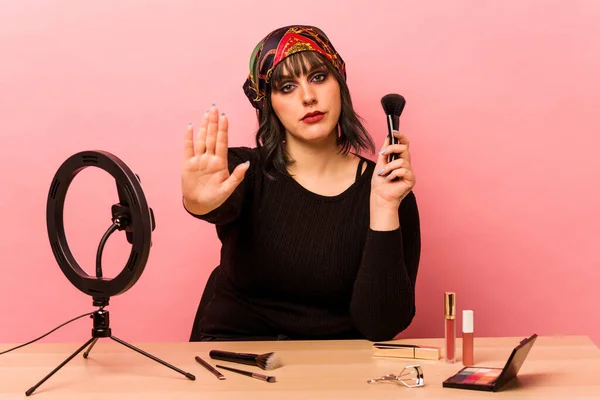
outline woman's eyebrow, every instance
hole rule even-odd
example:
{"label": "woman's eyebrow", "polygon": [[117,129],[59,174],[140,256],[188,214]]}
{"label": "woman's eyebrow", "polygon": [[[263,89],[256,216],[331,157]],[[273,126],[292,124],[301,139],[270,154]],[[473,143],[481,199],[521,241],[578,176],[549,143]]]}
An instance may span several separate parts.
{"label": "woman's eyebrow", "polygon": [[[278,82],[282,82],[288,80],[295,79],[298,77],[302,76],[304,74],[298,74],[297,76],[294,74],[284,73],[279,76]],[[307,71],[306,75],[310,75],[316,72],[326,72],[328,68],[324,65],[318,65],[313,67],[308,71]]]}

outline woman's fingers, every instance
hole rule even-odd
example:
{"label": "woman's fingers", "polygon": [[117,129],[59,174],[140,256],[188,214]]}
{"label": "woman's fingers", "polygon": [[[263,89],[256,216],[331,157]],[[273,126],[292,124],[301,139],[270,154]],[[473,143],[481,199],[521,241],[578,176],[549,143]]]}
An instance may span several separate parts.
{"label": "woman's fingers", "polygon": [[391,154],[396,154],[401,158],[406,159],[404,160],[410,161],[410,153],[408,149],[408,145],[402,144],[394,144],[388,146],[384,148],[384,152],[383,155],[387,157]]}
{"label": "woman's fingers", "polygon": [[409,163],[407,160],[402,159],[398,159],[393,161],[386,164],[377,171],[377,174],[381,176],[386,176],[392,171],[398,169],[403,168],[407,169],[410,168]]}
{"label": "woman's fingers", "polygon": [[230,175],[222,184],[222,190],[229,196],[243,180],[247,171],[249,168],[250,162],[248,161],[239,165],[234,169]]}
{"label": "woman's fingers", "polygon": [[208,110],[203,116],[202,120],[199,127],[195,140],[195,155],[199,155],[203,154],[206,150],[206,139],[208,123]]}
{"label": "woman's fingers", "polygon": [[206,133],[205,146],[206,150],[204,151],[208,154],[211,155],[215,154],[216,143],[217,139],[218,127],[219,118],[218,114],[218,110],[214,104],[209,110],[208,115],[208,120]]}
{"label": "woman's fingers", "polygon": [[395,179],[393,178],[398,178],[405,182],[411,188],[414,184],[414,177],[413,173],[411,169],[404,168],[400,168],[398,169],[392,170],[386,177],[385,179],[389,181],[393,181]]}
{"label": "woman's fingers", "polygon": [[409,145],[409,141],[407,137],[402,133],[398,131],[393,131],[394,137],[396,137],[398,139],[398,143],[400,144]]}
{"label": "woman's fingers", "polygon": [[194,143],[193,136],[194,132],[192,124],[190,123],[187,128],[186,131],[184,138],[184,160],[186,160],[193,157],[195,153],[194,150]]}
{"label": "woman's fingers", "polygon": [[382,148],[378,154],[378,156],[376,162],[376,168],[379,169],[383,168],[387,162],[387,156],[385,152],[389,144],[389,138],[386,136],[384,140],[384,143]]}
{"label": "woman's fingers", "polygon": [[228,117],[223,113],[218,117],[217,131],[215,153],[216,155],[226,160],[227,159],[228,145]]}

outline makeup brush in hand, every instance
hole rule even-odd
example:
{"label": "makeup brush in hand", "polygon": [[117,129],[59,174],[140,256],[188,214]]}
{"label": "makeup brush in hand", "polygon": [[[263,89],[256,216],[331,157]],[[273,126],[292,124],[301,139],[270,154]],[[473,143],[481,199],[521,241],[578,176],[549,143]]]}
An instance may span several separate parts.
{"label": "makeup brush in hand", "polygon": [[273,352],[262,354],[239,353],[216,350],[209,351],[209,356],[213,359],[232,362],[249,365],[257,366],[264,370],[270,370],[278,368],[282,366],[282,362],[277,354]]}
{"label": "makeup brush in hand", "polygon": [[[398,139],[392,133],[399,130],[399,118],[406,104],[405,98],[398,94],[393,93],[385,95],[381,100],[381,103],[387,118],[389,145],[398,144]],[[394,161],[399,157],[396,153],[390,154],[388,162]]]}

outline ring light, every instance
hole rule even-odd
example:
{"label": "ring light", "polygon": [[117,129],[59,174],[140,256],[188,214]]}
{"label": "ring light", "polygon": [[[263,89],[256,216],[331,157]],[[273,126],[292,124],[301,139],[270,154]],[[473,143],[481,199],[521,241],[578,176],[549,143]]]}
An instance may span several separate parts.
{"label": "ring light", "polygon": [[[153,212],[149,207],[140,184],[139,177],[132,172],[123,161],[110,153],[103,151],[84,151],[69,157],[58,169],[51,183],[47,203],[47,230],[53,254],[63,273],[76,288],[88,295],[92,296],[94,306],[100,307],[90,315],[93,319],[92,337],[50,373],[25,393],[30,396],[36,389],[73,358],[87,347],[82,356],[86,359],[99,338],[109,338],[153,360],[182,374],[191,380],[195,380],[195,376],[176,367],[112,335],[109,320],[109,312],[104,309],[109,303],[109,297],[125,293],[137,282],[145,267],[151,247],[151,234],[155,227]],[[120,202],[111,206],[112,224],[101,239],[96,258],[96,276],[90,276],[78,264],[68,246],[64,226],[64,203],[69,186],[76,175],[87,167],[96,167],[104,170],[114,177]],[[127,240],[132,246],[129,258],[122,271],[115,277],[110,279],[103,277],[101,262],[103,249],[107,238],[117,230],[125,230]]]}
{"label": "ring light", "polygon": [[[54,256],[64,274],[75,287],[84,293],[94,297],[106,298],[124,293],[134,285],[143,272],[149,255],[151,244],[151,233],[154,228],[153,211],[149,208],[138,178],[120,159],[109,153],[102,151],[85,151],[71,156],[60,167],[53,178],[47,201],[47,226],[50,243]],[[119,203],[112,206],[112,219],[118,230],[126,230],[127,241],[133,245],[129,258],[122,271],[112,279],[88,275],[77,262],[68,246],[64,226],[64,203],[69,186],[77,174],[87,167],[97,167],[109,173],[116,181]]]}

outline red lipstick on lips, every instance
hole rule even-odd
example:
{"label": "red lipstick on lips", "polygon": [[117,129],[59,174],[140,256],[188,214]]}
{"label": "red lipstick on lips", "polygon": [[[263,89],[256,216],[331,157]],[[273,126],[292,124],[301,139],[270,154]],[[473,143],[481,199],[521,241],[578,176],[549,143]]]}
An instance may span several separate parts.
{"label": "red lipstick on lips", "polygon": [[313,111],[315,112],[308,113],[303,117],[301,121],[305,123],[315,123],[320,121],[324,117],[324,113],[323,113],[319,111]]}

